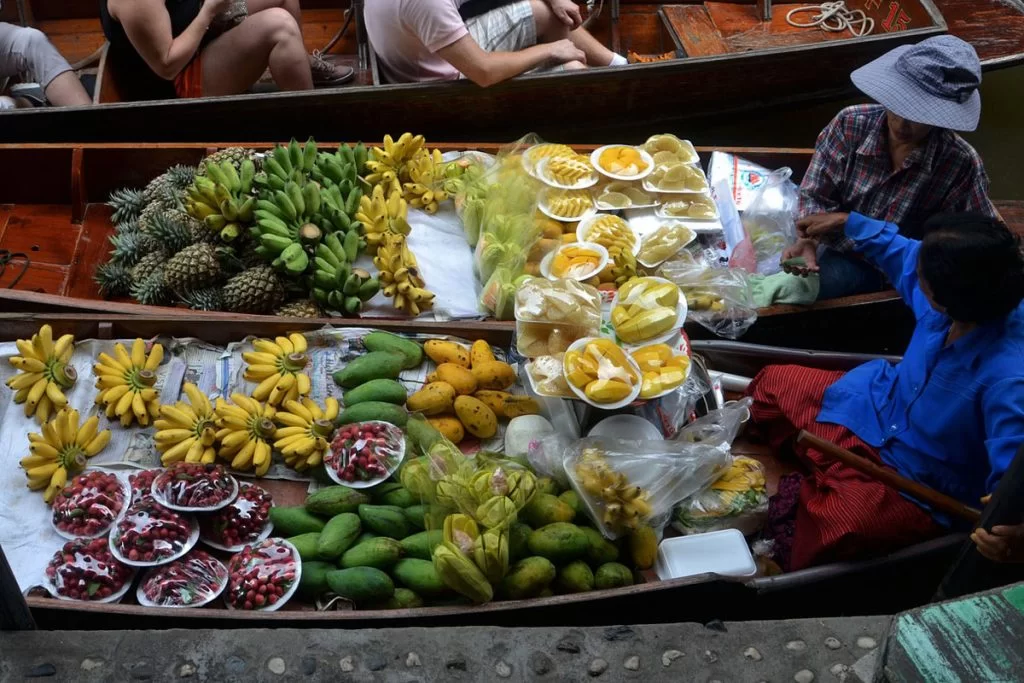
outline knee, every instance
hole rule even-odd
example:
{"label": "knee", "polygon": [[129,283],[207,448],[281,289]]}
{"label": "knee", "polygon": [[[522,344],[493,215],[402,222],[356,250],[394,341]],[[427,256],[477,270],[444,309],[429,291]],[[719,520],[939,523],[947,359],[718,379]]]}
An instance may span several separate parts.
{"label": "knee", "polygon": [[538,38],[550,42],[567,37],[569,32],[568,27],[564,24],[555,16],[550,7],[544,0],[530,0],[530,4],[535,24],[535,31]]}
{"label": "knee", "polygon": [[268,8],[258,14],[265,27],[268,36],[276,42],[292,40],[301,40],[301,31],[293,15],[283,8]]}
{"label": "knee", "polygon": [[588,68],[587,65],[579,61],[574,60],[564,63],[564,67],[566,71],[580,70],[584,70]]}

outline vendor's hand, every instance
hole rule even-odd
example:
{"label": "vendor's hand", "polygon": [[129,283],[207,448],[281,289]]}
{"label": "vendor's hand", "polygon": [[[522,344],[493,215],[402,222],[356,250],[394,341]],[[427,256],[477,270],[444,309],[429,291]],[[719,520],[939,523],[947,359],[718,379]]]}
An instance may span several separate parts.
{"label": "vendor's hand", "polygon": [[[971,539],[975,544],[980,554],[994,562],[1007,563],[1024,563],[1024,524],[1016,525],[1002,525],[993,527],[991,532],[979,527],[971,535]],[[992,496],[988,495],[982,498],[981,502],[987,505]]]}
{"label": "vendor's hand", "polygon": [[[795,243],[787,247],[782,253],[781,258],[783,270],[788,273],[805,277],[812,273],[820,270],[816,261],[817,245],[817,241],[806,238],[801,238]],[[804,262],[804,266],[796,265],[787,265],[784,261],[795,258],[803,258]]]}
{"label": "vendor's hand", "polygon": [[582,18],[579,6],[572,0],[548,0],[552,11],[558,19],[572,30],[579,28],[582,24]]}
{"label": "vendor's hand", "polygon": [[798,220],[796,224],[798,234],[802,237],[819,237],[843,229],[850,214],[844,213],[826,213],[808,216]]}
{"label": "vendor's hand", "polygon": [[551,61],[556,64],[562,64],[572,61],[579,61],[586,64],[586,56],[584,52],[578,48],[569,39],[562,39],[549,44],[551,53]]}

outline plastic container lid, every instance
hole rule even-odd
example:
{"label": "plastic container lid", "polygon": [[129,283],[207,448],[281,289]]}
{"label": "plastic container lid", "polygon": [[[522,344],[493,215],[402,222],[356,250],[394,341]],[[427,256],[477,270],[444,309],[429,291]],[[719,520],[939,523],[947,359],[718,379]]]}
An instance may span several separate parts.
{"label": "plastic container lid", "polygon": [[734,528],[725,530],[664,539],[659,545],[654,569],[660,579],[666,580],[709,573],[733,577],[748,577],[756,574],[756,565],[743,534]]}
{"label": "plastic container lid", "polygon": [[645,419],[635,415],[620,414],[609,417],[601,421],[590,430],[588,437],[605,436],[611,438],[626,440],[651,440],[660,441],[665,439],[658,428]]}

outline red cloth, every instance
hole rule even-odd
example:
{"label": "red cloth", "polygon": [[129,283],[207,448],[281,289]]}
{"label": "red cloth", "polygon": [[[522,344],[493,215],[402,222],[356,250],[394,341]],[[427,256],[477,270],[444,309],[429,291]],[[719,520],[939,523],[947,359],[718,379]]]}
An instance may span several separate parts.
{"label": "red cloth", "polygon": [[751,382],[747,392],[754,400],[751,410],[753,422],[774,450],[790,446],[812,472],[801,483],[789,568],[795,570],[827,562],[857,558],[893,550],[936,536],[942,530],[925,510],[905,498],[896,490],[818,451],[794,444],[799,430],[805,430],[883,466],[877,452],[844,426],[816,422],[826,389],[844,374],[839,371],[826,371],[791,365],[765,367]]}
{"label": "red cloth", "polygon": [[201,52],[198,52],[179,74],[173,79],[175,94],[180,98],[198,98],[202,96],[202,57]]}

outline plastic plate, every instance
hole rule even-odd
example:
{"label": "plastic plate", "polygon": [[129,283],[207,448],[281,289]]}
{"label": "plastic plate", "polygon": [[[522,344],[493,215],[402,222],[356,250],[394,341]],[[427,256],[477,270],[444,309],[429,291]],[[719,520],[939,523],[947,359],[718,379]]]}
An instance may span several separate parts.
{"label": "plastic plate", "polygon": [[[620,401],[612,403],[600,403],[593,401],[587,397],[584,390],[567,381],[568,385],[578,399],[596,408],[607,410],[613,410],[625,407],[636,401],[642,387],[642,374],[639,368],[627,350],[623,349],[637,380],[630,395]],[[581,351],[587,343],[599,338],[588,337],[576,341],[569,347],[568,351]],[[564,370],[564,358],[563,360],[563,372]]]}
{"label": "plastic plate", "polygon": [[[616,144],[610,144],[598,148],[591,153],[591,163],[596,170],[601,174],[612,179],[626,181],[632,181],[644,178],[654,171],[655,166],[652,156],[640,147],[635,147],[630,145]],[[639,153],[641,158],[647,165],[646,169],[634,175],[627,175],[614,173],[605,169],[600,165],[599,160],[602,153],[607,150],[614,148],[622,148],[624,147],[631,147]]]}
{"label": "plastic plate", "polygon": [[149,579],[163,567],[153,568],[147,571],[142,577],[136,590],[136,598],[140,605],[148,607],[152,607],[174,609],[186,609],[202,607],[214,600],[222,594],[228,583],[229,577],[229,573],[225,564],[216,558],[211,558],[217,562],[222,572],[222,577],[218,589],[203,600],[186,605],[168,605],[158,604],[152,601],[145,595],[144,586]]}

